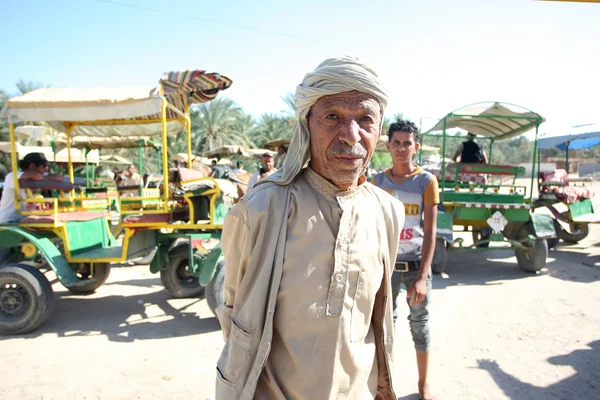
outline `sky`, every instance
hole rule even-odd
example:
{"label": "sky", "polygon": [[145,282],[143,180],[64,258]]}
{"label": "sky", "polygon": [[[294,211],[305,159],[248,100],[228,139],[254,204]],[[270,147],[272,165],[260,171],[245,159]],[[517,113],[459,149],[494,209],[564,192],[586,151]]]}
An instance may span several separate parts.
{"label": "sky", "polygon": [[165,70],[202,69],[227,75],[233,80],[233,86],[221,95],[233,99],[244,111],[257,117],[264,113],[278,113],[287,108],[281,97],[294,90],[304,76],[326,58],[344,55],[356,56],[369,62],[380,75],[387,88],[390,100],[386,116],[402,113],[425,128],[449,112],[475,102],[500,101],[517,104],[539,113],[547,119],[541,131],[551,131],[559,127],[600,121],[600,4],[543,2],[527,0],[414,0],[364,1],[346,0],[260,1],[222,0],[218,2],[198,0],[0,0],[0,16],[5,34],[0,57],[0,88],[11,94],[17,94],[16,82],[20,79],[38,81],[53,87],[108,87],[154,85]]}

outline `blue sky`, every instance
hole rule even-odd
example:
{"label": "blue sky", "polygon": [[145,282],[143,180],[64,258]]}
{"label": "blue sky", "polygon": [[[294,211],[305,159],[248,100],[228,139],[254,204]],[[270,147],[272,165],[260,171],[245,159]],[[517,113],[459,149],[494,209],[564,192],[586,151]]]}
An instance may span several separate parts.
{"label": "blue sky", "polygon": [[390,99],[387,116],[401,112],[418,123],[421,117],[440,117],[452,110],[474,102],[494,100],[519,104],[542,114],[548,121],[546,128],[600,121],[600,4],[552,3],[523,0],[399,0],[379,1],[329,0],[280,1],[118,0],[27,0],[13,1],[0,1],[0,14],[5,34],[0,65],[0,87],[10,93],[16,93],[15,82],[20,79],[41,81],[54,87],[73,87],[154,85],[164,70],[203,69],[220,72],[232,77],[234,84],[224,95],[234,100],[247,112],[258,116],[265,112],[277,113],[286,108],[280,96],[293,91],[304,75],[326,58],[346,54],[365,58],[379,71],[388,88]]}

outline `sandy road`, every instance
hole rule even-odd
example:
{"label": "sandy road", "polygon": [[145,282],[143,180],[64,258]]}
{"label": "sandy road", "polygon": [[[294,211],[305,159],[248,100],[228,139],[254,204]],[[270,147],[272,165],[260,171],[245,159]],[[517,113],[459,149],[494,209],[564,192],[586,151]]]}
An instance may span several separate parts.
{"label": "sandy road", "polygon": [[[498,251],[480,254],[450,254],[447,276],[434,278],[432,322],[434,338],[432,377],[440,399],[600,399],[600,268],[592,265],[600,261],[600,226],[594,226],[589,237],[577,245],[562,245],[551,253],[547,268],[537,275],[526,274],[518,269],[512,253]],[[156,275],[150,274],[146,266],[114,268],[108,281],[97,293],[89,296],[72,296],[58,283],[54,284],[57,300],[55,312],[38,331],[21,337],[0,337],[0,399],[213,399],[215,364],[223,343],[218,323],[202,299],[177,300],[169,298]],[[416,368],[407,324],[400,323],[397,328],[397,361],[401,400],[415,400]]]}

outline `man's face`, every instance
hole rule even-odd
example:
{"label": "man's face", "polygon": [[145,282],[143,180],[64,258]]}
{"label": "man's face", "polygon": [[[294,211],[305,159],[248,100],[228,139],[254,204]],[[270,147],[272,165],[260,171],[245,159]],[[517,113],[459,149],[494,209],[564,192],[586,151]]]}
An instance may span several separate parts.
{"label": "man's face", "polygon": [[353,91],[321,97],[312,107],[308,119],[310,135],[311,167],[314,171],[337,186],[340,190],[346,190],[357,184],[358,179],[370,161],[378,139],[381,117],[381,110],[378,102],[375,97],[358,91]]}
{"label": "man's face", "polygon": [[41,174],[43,174],[47,172],[49,168],[48,169],[48,164],[44,164],[36,166],[34,165],[36,164],[31,164],[29,169],[33,169],[37,172]]}
{"label": "man's face", "polygon": [[265,172],[269,172],[274,166],[274,158],[272,157],[262,157],[261,161],[262,167]]}
{"label": "man's face", "polygon": [[401,164],[407,164],[411,162],[415,153],[419,150],[420,146],[419,144],[415,142],[413,133],[402,131],[396,131],[392,133],[392,138],[390,142],[386,143],[387,148],[391,155],[394,165]]}
{"label": "man's face", "polygon": [[130,175],[134,174],[136,171],[136,170],[134,166],[130,166],[128,169]]}

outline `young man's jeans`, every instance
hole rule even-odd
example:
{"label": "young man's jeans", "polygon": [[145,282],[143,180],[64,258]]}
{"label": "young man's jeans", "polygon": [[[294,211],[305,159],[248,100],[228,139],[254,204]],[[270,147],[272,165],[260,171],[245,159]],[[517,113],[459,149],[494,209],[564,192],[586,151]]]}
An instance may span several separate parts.
{"label": "young man's jeans", "polygon": [[[431,269],[427,275],[426,294],[426,298],[422,302],[409,307],[410,311],[408,318],[414,344],[417,351],[426,352],[430,349],[429,305],[431,300],[432,282]],[[393,310],[394,325],[398,316],[398,309],[404,299],[408,305],[411,299],[406,298],[406,293],[400,293],[401,284],[404,283],[408,292],[408,290],[417,276],[418,271],[402,272],[394,271],[391,278],[392,282]]]}

